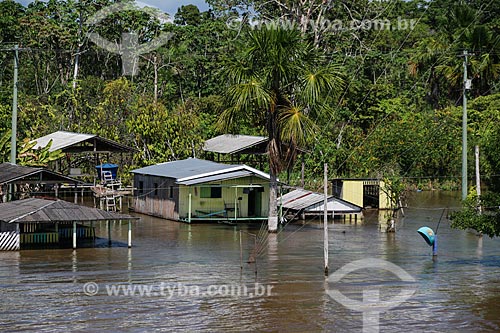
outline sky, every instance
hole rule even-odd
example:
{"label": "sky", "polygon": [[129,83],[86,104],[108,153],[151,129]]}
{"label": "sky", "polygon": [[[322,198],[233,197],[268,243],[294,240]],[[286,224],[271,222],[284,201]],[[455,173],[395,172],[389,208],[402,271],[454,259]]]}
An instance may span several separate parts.
{"label": "sky", "polygon": [[[182,5],[194,4],[201,10],[199,11],[204,11],[208,10],[208,6],[204,0],[140,0],[140,2],[152,7],[156,7],[169,14],[173,17],[177,11],[177,9]],[[25,6],[34,0],[15,0]]]}

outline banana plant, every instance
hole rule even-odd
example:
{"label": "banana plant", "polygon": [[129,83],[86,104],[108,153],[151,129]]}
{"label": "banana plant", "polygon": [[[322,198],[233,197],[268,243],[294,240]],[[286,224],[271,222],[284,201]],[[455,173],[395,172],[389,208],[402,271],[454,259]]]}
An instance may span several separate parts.
{"label": "banana plant", "polygon": [[[37,148],[33,148],[37,145],[36,141],[32,141],[26,137],[18,147],[17,152],[17,160],[18,164],[27,166],[46,167],[51,162],[64,157],[64,153],[60,150],[50,151],[52,144],[52,139],[45,147]],[[10,160],[10,143],[11,131],[7,131],[0,139],[0,155],[2,162],[6,162]]]}

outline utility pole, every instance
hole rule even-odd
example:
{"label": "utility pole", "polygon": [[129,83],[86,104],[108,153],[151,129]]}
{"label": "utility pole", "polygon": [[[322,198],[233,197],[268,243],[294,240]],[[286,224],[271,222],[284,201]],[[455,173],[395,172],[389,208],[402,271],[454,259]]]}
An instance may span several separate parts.
{"label": "utility pole", "polygon": [[464,59],[463,64],[464,75],[463,82],[463,106],[462,129],[462,200],[466,199],[468,193],[467,178],[467,91],[469,83],[467,77],[467,68],[468,54],[467,50],[464,50],[463,55]]}
{"label": "utility pole", "polygon": [[16,164],[16,160],[17,148],[16,144],[17,136],[17,107],[18,91],[17,93],[18,85],[18,74],[19,56],[18,58],[19,50],[19,46],[16,44],[14,48],[14,73],[13,96],[12,119],[11,148],[11,157],[10,159],[12,164]]}
{"label": "utility pole", "polygon": [[329,252],[328,233],[328,220],[327,222],[328,214],[327,204],[328,202],[328,167],[327,163],[324,163],[324,272],[326,277],[328,274],[328,264],[329,260],[328,257]]}
{"label": "utility pole", "polygon": [[[476,183],[476,188],[479,204],[480,202],[481,191],[480,176],[480,170],[479,147],[477,144],[475,147],[475,163]],[[482,208],[480,204],[479,205],[478,209],[480,214],[482,213]]]}

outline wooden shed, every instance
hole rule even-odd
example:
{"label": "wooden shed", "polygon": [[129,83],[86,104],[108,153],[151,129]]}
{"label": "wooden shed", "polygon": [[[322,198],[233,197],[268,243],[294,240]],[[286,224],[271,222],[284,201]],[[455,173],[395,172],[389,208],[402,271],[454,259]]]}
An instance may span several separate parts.
{"label": "wooden shed", "polygon": [[365,208],[384,209],[392,209],[394,205],[391,201],[389,196],[390,190],[384,181],[380,179],[344,179],[341,178],[333,180],[333,194],[337,197],[361,207]]}
{"label": "wooden shed", "polygon": [[[106,155],[105,160],[109,162],[111,154],[120,154],[119,163],[123,165],[123,154],[131,154],[137,150],[112,140],[104,138],[94,134],[77,133],[64,131],[57,131],[31,141],[36,143],[34,149],[45,147],[51,142],[52,143],[49,151],[61,150],[65,154],[65,158],[56,161],[55,171],[67,172],[70,176],[77,177],[96,177],[94,166],[102,164],[101,157]],[[82,174],[82,166],[87,169],[88,174]],[[78,159],[71,157],[79,155]]]}
{"label": "wooden shed", "polygon": [[258,170],[245,165],[229,165],[193,158],[169,162],[146,167],[131,171],[134,175],[134,208],[136,212],[168,219],[190,222],[197,221],[214,221],[226,220],[230,221],[243,220],[266,220],[268,213],[269,191],[269,175]]}
{"label": "wooden shed", "polygon": [[99,221],[108,221],[108,237],[111,244],[111,235],[109,225],[109,220],[124,220],[129,222],[128,245],[131,246],[131,228],[130,221],[139,219],[131,216],[78,205],[61,200],[52,200],[37,198],[29,198],[0,204],[0,250],[16,250],[40,247],[64,247],[67,243],[75,249],[80,242],[85,241],[95,241],[94,222]]}
{"label": "wooden shed", "polygon": [[81,182],[77,180],[43,168],[22,166],[9,163],[0,163],[0,202],[4,202],[36,195],[49,196],[57,197],[58,193],[58,189],[62,184],[66,184],[71,187],[75,187]]}
{"label": "wooden shed", "polygon": [[[278,198],[278,204],[282,206],[284,216],[301,216],[305,218],[305,216],[323,216],[324,212],[324,194],[298,188]],[[329,195],[327,198],[327,214],[333,218],[343,215],[354,216],[360,219],[362,218],[362,207],[356,205],[341,199]]]}

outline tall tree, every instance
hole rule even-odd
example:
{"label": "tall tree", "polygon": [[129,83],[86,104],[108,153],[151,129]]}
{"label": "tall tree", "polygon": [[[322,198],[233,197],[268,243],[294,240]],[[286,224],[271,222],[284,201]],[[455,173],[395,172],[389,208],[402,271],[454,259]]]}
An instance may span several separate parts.
{"label": "tall tree", "polygon": [[315,127],[313,120],[316,114],[326,109],[325,96],[339,91],[342,84],[338,68],[332,65],[322,63],[321,56],[312,45],[304,41],[299,29],[284,28],[279,26],[258,28],[250,32],[241,53],[230,63],[225,71],[230,82],[226,95],[227,107],[219,119],[219,123],[224,130],[232,130],[240,119],[264,127],[269,139],[268,147],[270,175],[270,191],[268,232],[276,232],[278,227],[277,206],[277,175],[292,163],[296,155],[296,148],[306,143],[307,137],[314,133]]}

